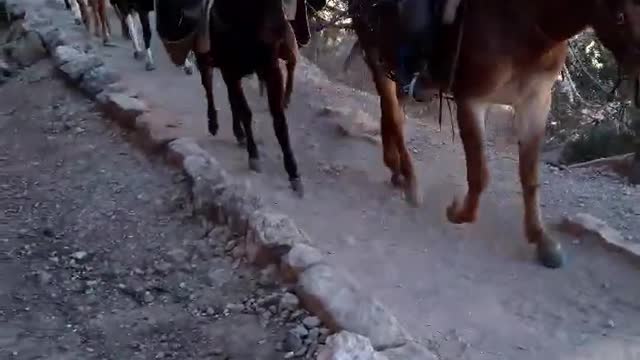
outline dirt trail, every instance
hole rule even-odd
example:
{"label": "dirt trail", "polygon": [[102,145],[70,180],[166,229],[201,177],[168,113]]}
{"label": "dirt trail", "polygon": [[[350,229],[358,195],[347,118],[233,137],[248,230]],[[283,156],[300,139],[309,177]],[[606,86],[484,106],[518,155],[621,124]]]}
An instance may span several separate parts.
{"label": "dirt trail", "polygon": [[42,61],[0,87],[0,240],[0,359],[182,359],[231,359],[274,360],[295,354],[298,359],[310,359],[330,331],[307,321],[308,313],[297,308],[297,298],[292,294],[285,295],[268,273],[258,274],[234,261],[229,254],[233,248],[228,229],[218,227],[209,233],[191,213],[185,177],[161,163],[150,162],[140,151],[124,141],[128,134],[109,124],[82,95],[65,87],[49,61]]}
{"label": "dirt trail", "polygon": [[[244,82],[252,109],[263,165],[263,174],[249,173],[245,151],[236,146],[231,134],[231,122],[225,88],[216,71],[215,91],[222,133],[214,139],[206,133],[205,101],[198,76],[188,77],[171,65],[156,38],[154,44],[158,70],[146,73],[143,63],[134,61],[130,44],[123,42],[116,30],[116,48],[99,48],[130,85],[156,105],[181,115],[177,125],[184,135],[194,136],[235,175],[249,178],[265,199],[276,208],[292,216],[331,257],[392,309],[413,335],[445,359],[633,359],[640,356],[640,290],[637,264],[621,255],[607,250],[588,238],[577,241],[553,232],[563,242],[569,261],[564,269],[553,271],[538,266],[533,259],[533,249],[526,244],[521,227],[522,210],[516,160],[505,141],[492,137],[489,147],[491,184],[482,200],[480,220],[474,225],[454,226],[445,221],[444,210],[454,195],[462,195],[466,188],[464,161],[460,140],[452,144],[449,131],[437,132],[432,118],[409,122],[406,131],[426,200],[419,209],[408,208],[399,191],[392,188],[382,162],[380,146],[363,139],[339,135],[332,117],[318,114],[325,107],[359,109],[378,119],[377,98],[330,82],[321,72],[303,61],[299,68],[294,94],[288,116],[293,146],[306,187],[306,196],[302,201],[291,195],[264,98],[258,98],[254,79]],[[607,221],[630,238],[640,233],[640,191],[614,179],[587,172],[559,172],[545,167],[542,190],[544,212],[548,223],[558,222],[563,215],[586,211]]]}

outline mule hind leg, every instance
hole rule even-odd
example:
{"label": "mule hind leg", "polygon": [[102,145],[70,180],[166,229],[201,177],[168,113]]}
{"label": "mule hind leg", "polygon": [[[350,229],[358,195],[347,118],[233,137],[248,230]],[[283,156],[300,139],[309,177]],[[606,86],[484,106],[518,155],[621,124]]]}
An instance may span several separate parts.
{"label": "mule hind leg", "polygon": [[[234,134],[240,144],[239,130],[244,138],[246,135],[246,147],[248,154],[248,163],[251,170],[260,173],[261,169],[258,150],[254,139],[252,125],[252,114],[243,90],[242,85],[241,78],[236,76],[230,76],[223,72],[223,78],[227,87],[228,93],[228,98],[231,108]],[[237,128],[241,126],[243,128]]]}
{"label": "mule hind leg", "polygon": [[212,136],[216,136],[219,129],[217,114],[214,98],[212,82],[213,72],[212,68],[208,62],[207,54],[195,54],[196,60],[196,64],[200,74],[202,86],[204,87],[207,104],[208,130]]}
{"label": "mule hind leg", "polygon": [[96,0],[94,4],[96,7],[95,11],[96,11],[100,22],[96,25],[100,25],[101,33],[103,44],[107,46],[112,45],[111,40],[111,33],[110,29],[109,20],[107,16],[106,4],[106,0]]}
{"label": "mule hind leg", "polygon": [[561,244],[549,237],[543,225],[540,209],[539,198],[539,155],[544,138],[546,119],[549,112],[551,100],[550,90],[537,95],[531,96],[523,103],[516,107],[516,123],[518,135],[519,155],[519,172],[521,181],[524,204],[524,226],[526,236],[529,242],[536,245],[538,260],[545,266],[549,268],[560,268],[565,261]]}
{"label": "mule hind leg", "polygon": [[372,74],[375,85],[380,98],[381,120],[381,131],[383,147],[383,158],[386,165],[392,172],[391,181],[393,185],[404,189],[405,199],[413,206],[419,206],[422,202],[422,194],[420,190],[413,166],[411,157],[405,145],[403,130],[404,114],[397,98],[395,83],[384,74],[379,68],[374,57],[366,54],[365,59]]}
{"label": "mule hind leg", "polygon": [[267,68],[264,75],[270,112],[273,120],[274,131],[282,151],[285,170],[288,174],[291,187],[294,192],[300,197],[304,197],[304,188],[299,174],[296,160],[291,147],[287,122],[284,109],[283,75],[279,65],[278,59],[274,59],[273,63]]}
{"label": "mule hind leg", "polygon": [[468,189],[464,200],[461,204],[456,198],[447,209],[447,216],[449,221],[456,224],[469,223],[474,222],[477,218],[480,196],[488,184],[489,177],[484,146],[484,121],[489,104],[460,99],[456,99],[457,104],[457,118],[464,149],[466,162]]}
{"label": "mule hind leg", "polygon": [[145,11],[139,11],[139,16],[142,29],[145,49],[145,69],[148,71],[152,71],[156,69],[151,48],[151,42],[152,32],[149,17],[149,12]]}
{"label": "mule hind leg", "polygon": [[141,59],[144,55],[140,45],[139,35],[136,27],[134,18],[136,14],[132,12],[130,8],[124,9],[124,7],[121,11],[124,17],[124,21],[127,27],[130,38],[131,38],[134,50],[134,58],[137,60]]}

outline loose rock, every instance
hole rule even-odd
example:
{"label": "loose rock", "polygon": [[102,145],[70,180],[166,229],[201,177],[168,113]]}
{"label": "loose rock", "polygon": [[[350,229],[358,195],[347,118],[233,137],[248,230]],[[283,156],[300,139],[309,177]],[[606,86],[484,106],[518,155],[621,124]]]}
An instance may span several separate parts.
{"label": "loose rock", "polygon": [[297,296],[291,293],[287,293],[281,298],[279,306],[280,311],[287,310],[291,311],[295,311],[298,308],[299,304],[299,300]]}
{"label": "loose rock", "polygon": [[385,356],[375,352],[371,343],[366,337],[356,334],[344,331],[340,332],[340,333],[333,335],[327,340],[327,344],[319,353],[317,359],[320,360],[387,360]]}
{"label": "loose rock", "polygon": [[321,322],[319,318],[314,316],[310,316],[303,319],[303,323],[304,325],[307,329],[312,329],[320,326]]}

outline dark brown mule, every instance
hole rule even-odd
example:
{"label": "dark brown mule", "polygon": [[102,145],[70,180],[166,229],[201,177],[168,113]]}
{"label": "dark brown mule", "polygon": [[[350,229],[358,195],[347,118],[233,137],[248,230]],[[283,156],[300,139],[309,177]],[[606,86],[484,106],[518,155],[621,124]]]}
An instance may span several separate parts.
{"label": "dark brown mule", "polygon": [[[454,200],[447,210],[448,220],[457,224],[474,222],[477,218],[480,195],[487,186],[489,176],[484,149],[484,120],[489,104],[504,104],[513,106],[519,143],[519,164],[525,209],[524,226],[528,242],[537,245],[538,259],[547,267],[555,268],[563,265],[563,254],[559,243],[548,236],[542,222],[539,201],[539,150],[545,133],[545,124],[551,101],[551,89],[564,64],[568,39],[590,26],[594,28],[598,37],[613,53],[624,69],[636,75],[640,58],[640,1],[634,0],[462,0],[455,23],[443,27],[434,66],[435,88],[446,90],[453,72],[451,92],[457,104],[457,118],[466,156],[468,191],[463,201]],[[418,184],[410,155],[406,148],[402,129],[404,116],[399,103],[394,82],[387,75],[396,67],[394,54],[399,25],[393,15],[377,13],[372,0],[350,0],[350,10],[358,37],[380,98],[384,161],[391,171],[393,184],[403,186],[408,201],[417,205],[421,200]],[[451,71],[456,52],[459,56],[455,70]]]}
{"label": "dark brown mule", "polygon": [[[303,188],[294,154],[291,148],[285,111],[285,100],[284,81],[279,62],[282,49],[287,47],[291,37],[291,29],[285,17],[282,0],[264,0],[247,3],[230,0],[215,0],[209,14],[208,33],[210,41],[209,51],[202,52],[196,41],[192,48],[196,51],[196,60],[207,99],[208,128],[210,133],[215,136],[219,128],[212,84],[213,67],[219,69],[227,88],[232,115],[234,134],[239,144],[246,143],[250,169],[260,172],[259,153],[253,136],[252,121],[252,114],[242,88],[242,78],[257,73],[259,80],[266,82],[268,101],[276,136],[282,149],[284,164],[292,188],[299,196],[303,196]],[[194,0],[189,4],[180,0],[168,0],[157,3],[156,15],[158,31],[165,44],[188,38],[199,25],[201,19],[194,19],[184,16],[186,9],[201,6]]]}

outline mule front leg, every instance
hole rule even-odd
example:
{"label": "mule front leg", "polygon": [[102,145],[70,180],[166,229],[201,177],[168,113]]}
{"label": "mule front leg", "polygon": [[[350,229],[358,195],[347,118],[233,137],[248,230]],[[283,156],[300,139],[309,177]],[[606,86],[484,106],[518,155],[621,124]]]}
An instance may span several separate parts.
{"label": "mule front leg", "polygon": [[258,150],[254,139],[252,127],[252,114],[244,93],[242,87],[241,78],[236,76],[230,76],[223,72],[223,77],[228,90],[228,97],[231,108],[234,133],[239,143],[243,142],[246,135],[246,146],[249,158],[248,163],[251,170],[260,173],[261,169]]}
{"label": "mule front leg", "polygon": [[299,55],[295,35],[292,28],[290,23],[287,23],[287,29],[283,52],[284,51],[283,57],[286,63],[287,76],[286,81],[284,99],[284,107],[286,108],[289,106],[293,88],[295,70],[297,63],[297,59]]}
{"label": "mule front leg", "polygon": [[212,84],[212,80],[213,72],[208,60],[207,54],[196,54],[196,62],[201,78],[201,83],[205,90],[207,105],[208,126],[208,130],[212,136],[216,136],[219,128],[217,117],[217,111],[215,105]]}
{"label": "mule front leg", "polygon": [[111,42],[109,20],[107,16],[106,9],[106,0],[96,0],[95,4],[98,15],[100,21],[99,23],[101,30],[102,39],[104,45],[108,46],[112,45]]}
{"label": "mule front leg", "polygon": [[484,121],[488,105],[462,100],[458,100],[457,113],[458,123],[465,153],[466,161],[468,189],[466,196],[462,205],[456,198],[447,209],[447,216],[450,222],[458,224],[474,222],[477,218],[480,196],[488,184],[489,177],[486,160],[484,146]]}
{"label": "mule front leg", "polygon": [[526,236],[529,242],[536,245],[538,260],[545,266],[549,268],[560,268],[564,262],[563,250],[560,243],[550,238],[544,228],[540,211],[539,188],[539,155],[544,136],[546,119],[548,115],[551,99],[549,91],[546,94],[532,97],[516,108],[516,121],[519,143],[519,172],[521,181],[524,204],[524,224]]}
{"label": "mule front leg", "polygon": [[155,63],[154,61],[150,43],[152,34],[151,27],[149,19],[149,13],[143,11],[139,13],[140,22],[142,28],[145,51],[146,61],[145,67],[147,71],[151,71],[155,70]]}
{"label": "mule front leg", "polygon": [[284,110],[283,95],[283,75],[280,69],[277,57],[266,72],[266,87],[269,107],[273,120],[273,124],[275,133],[283,154],[284,166],[289,176],[289,180],[292,189],[301,199],[304,195],[304,188],[298,170],[297,164],[291,147],[287,122]]}
{"label": "mule front leg", "polygon": [[129,11],[124,12],[125,16],[124,20],[128,29],[128,32],[132,40],[134,51],[134,57],[137,61],[143,57],[143,52],[141,48],[138,33],[135,25],[134,18],[134,14]]}

